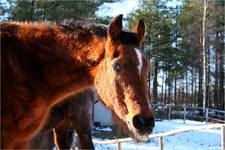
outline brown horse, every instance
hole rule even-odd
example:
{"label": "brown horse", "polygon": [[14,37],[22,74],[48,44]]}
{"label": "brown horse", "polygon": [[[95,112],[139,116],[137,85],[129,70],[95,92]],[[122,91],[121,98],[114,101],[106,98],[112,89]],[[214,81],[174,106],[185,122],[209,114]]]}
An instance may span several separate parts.
{"label": "brown horse", "polygon": [[74,129],[77,132],[79,140],[79,148],[84,149],[94,149],[94,145],[93,145],[91,133],[92,129],[92,114],[95,95],[94,90],[88,89],[68,98],[64,101],[58,104],[51,109],[49,116],[42,129],[31,141],[29,145],[29,149],[53,149],[54,145],[54,141],[57,148],[60,149],[70,149],[73,141]]}
{"label": "brown horse", "polygon": [[140,20],[135,32],[122,31],[122,14],[112,20],[108,27],[88,24],[78,24],[66,23],[62,25],[43,23],[1,23],[1,41],[2,45],[1,54],[1,69],[2,73],[1,78],[2,84],[1,93],[1,148],[26,148],[29,141],[41,128],[47,117],[48,113],[52,106],[77,92],[94,85],[103,103],[117,115],[119,119],[127,125],[131,132],[137,139],[141,140],[145,139],[147,135],[151,133],[154,126],[154,119],[150,104],[149,95],[147,92],[147,74],[148,62],[138,48],[144,37],[145,29],[143,20]]}

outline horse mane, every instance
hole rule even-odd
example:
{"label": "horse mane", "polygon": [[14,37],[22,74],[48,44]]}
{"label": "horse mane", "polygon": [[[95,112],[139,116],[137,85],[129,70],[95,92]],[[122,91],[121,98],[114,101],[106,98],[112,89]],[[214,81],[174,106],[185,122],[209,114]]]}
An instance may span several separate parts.
{"label": "horse mane", "polygon": [[[70,19],[66,19],[62,21],[59,24],[64,30],[65,31],[69,33],[71,37],[77,38],[79,34],[85,32],[89,32],[101,38],[106,38],[107,36],[107,25],[98,23],[96,23],[92,20],[78,20]],[[118,40],[122,43],[127,45],[128,44],[135,45],[139,46],[139,40],[136,35],[135,33],[124,31],[122,31],[120,37],[119,35]]]}
{"label": "horse mane", "polygon": [[70,19],[66,19],[62,21],[59,24],[63,30],[69,33],[70,33],[71,37],[73,36],[75,38],[77,37],[79,33],[84,32],[89,32],[101,38],[103,38],[107,36],[107,26],[103,24],[98,24],[90,20],[78,20]]}
{"label": "horse mane", "polygon": [[[40,47],[42,41],[46,43],[46,41],[50,41],[54,39],[59,40],[60,44],[68,48],[71,52],[74,51],[74,55],[76,55],[76,59],[78,63],[82,63],[88,67],[95,66],[102,59],[104,55],[104,51],[103,44],[99,43],[101,42],[107,37],[107,26],[102,24],[98,24],[90,21],[82,20],[67,19],[59,23],[48,21],[50,22],[3,22],[0,24],[1,34],[1,39],[4,44],[9,43],[9,44],[15,42],[15,40],[11,40],[19,37],[24,39],[28,39],[33,41],[37,38]],[[93,42],[95,43],[95,49],[92,48]],[[97,52],[90,51],[90,49],[94,50]],[[49,46],[52,44],[48,44]]]}
{"label": "horse mane", "polygon": [[[9,27],[12,35],[6,34],[8,35],[3,36],[3,42],[8,39],[13,39],[6,36],[12,36],[17,34],[17,32],[20,32],[20,35],[28,37],[40,38],[44,41],[48,41],[52,39],[45,39],[47,38],[54,38],[55,35],[54,32],[58,32],[57,38],[58,38],[63,45],[68,46],[69,49],[74,49],[74,55],[76,55],[77,61],[83,63],[88,67],[92,67],[99,63],[99,62],[104,56],[105,52],[103,46],[100,42],[107,38],[107,25],[96,23],[91,20],[83,20],[65,19],[59,23],[53,22],[11,22],[10,25],[6,23],[1,23],[1,31],[8,30]],[[139,46],[139,40],[136,34],[132,32],[122,31],[120,35],[117,40],[125,45],[132,45]],[[95,44],[95,48],[96,52],[91,51],[93,44],[92,45],[89,43],[95,39],[94,43],[100,43],[97,45]],[[68,43],[68,41],[80,41],[81,44],[83,44],[82,46],[74,42]],[[32,33],[26,32],[31,29]],[[59,33],[57,29],[58,27],[61,31]],[[22,26],[22,29],[18,28],[20,27]],[[83,49],[80,49],[81,46]]]}

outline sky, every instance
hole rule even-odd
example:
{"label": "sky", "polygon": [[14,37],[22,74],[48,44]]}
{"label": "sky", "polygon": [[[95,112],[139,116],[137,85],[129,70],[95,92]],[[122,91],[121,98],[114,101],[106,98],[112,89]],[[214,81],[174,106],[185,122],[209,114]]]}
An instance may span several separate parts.
{"label": "sky", "polygon": [[[97,10],[96,15],[100,17],[105,17],[107,16],[112,17],[121,14],[123,14],[125,18],[131,11],[132,11],[138,8],[138,6],[141,0],[124,0],[120,2],[111,3],[107,3],[107,2],[100,6],[98,12]],[[181,5],[181,0],[172,0],[167,3],[167,6],[171,7],[175,7],[177,5]],[[3,20],[7,15],[6,13],[6,16],[0,16],[0,20]],[[6,2],[6,0],[2,0],[2,2]]]}
{"label": "sky", "polygon": [[176,7],[176,5],[181,5],[182,3],[182,1],[180,0],[170,0],[172,1],[168,1],[167,6],[170,7]]}
{"label": "sky", "polygon": [[[101,17],[105,17],[107,16],[111,17],[121,14],[123,14],[125,18],[129,12],[130,13],[133,9],[134,10],[138,8],[138,3],[141,1],[139,0],[124,0],[120,2],[110,3],[107,2],[102,5],[99,7],[99,11],[96,12],[97,16]],[[4,14],[6,15],[4,16],[0,16],[0,21],[4,19],[4,17],[7,17],[8,14]],[[7,0],[2,0],[3,3],[5,3],[6,1]],[[7,3],[6,3],[6,7],[8,7]]]}
{"label": "sky", "polygon": [[111,16],[109,17],[115,16],[121,14],[123,14],[125,18],[129,12],[130,13],[133,9],[134,10],[138,8],[138,3],[141,1],[139,0],[125,0],[121,2],[111,3],[105,3],[99,7],[99,11],[96,12],[97,16],[105,17],[107,16]]}
{"label": "sky", "polygon": [[[138,6],[141,1],[142,0],[124,0],[121,2],[111,3],[107,3],[107,2],[100,6],[99,9],[96,14],[97,14],[97,16],[105,17],[108,16],[112,17],[121,14],[123,14],[125,18],[131,11],[132,11],[138,8]],[[170,7],[175,7],[177,5],[181,5],[182,3],[182,1],[180,0],[171,0],[167,2],[167,6]]]}

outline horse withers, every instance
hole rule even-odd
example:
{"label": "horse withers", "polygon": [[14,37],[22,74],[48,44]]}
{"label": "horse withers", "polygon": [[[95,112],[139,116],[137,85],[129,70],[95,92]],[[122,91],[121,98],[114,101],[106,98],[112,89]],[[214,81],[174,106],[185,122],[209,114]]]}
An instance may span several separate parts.
{"label": "horse withers", "polygon": [[151,133],[154,126],[154,119],[149,97],[147,90],[147,74],[148,62],[139,49],[140,44],[143,40],[145,32],[144,22],[140,19],[135,32],[122,31],[122,14],[112,20],[108,27],[100,25],[90,24],[80,24],[66,23],[62,25],[58,25],[53,23],[20,23],[16,22],[6,23],[1,23],[1,42],[2,46],[1,51],[1,69],[2,73],[1,78],[2,83],[1,106],[1,148],[26,148],[30,139],[37,134],[42,127],[52,106],[62,101],[66,98],[84,89],[94,85],[102,102],[117,115],[120,120],[126,124],[131,134],[139,140],[143,140]]}

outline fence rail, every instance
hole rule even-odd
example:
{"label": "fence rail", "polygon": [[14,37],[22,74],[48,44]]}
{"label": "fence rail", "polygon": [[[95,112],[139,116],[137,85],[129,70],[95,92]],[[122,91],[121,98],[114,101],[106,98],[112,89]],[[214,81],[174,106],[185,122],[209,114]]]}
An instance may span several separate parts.
{"label": "fence rail", "polygon": [[[163,138],[163,137],[168,136],[169,136],[181,133],[193,131],[198,131],[211,129],[220,128],[221,130],[221,150],[225,150],[225,124],[211,124],[213,125],[208,125],[204,126],[196,127],[185,128],[173,130],[167,132],[161,133],[151,135],[150,134],[148,138],[150,139],[155,138],[159,138],[159,149],[162,150],[164,149]],[[97,144],[117,144],[117,149],[120,150],[121,150],[121,143],[127,142],[133,140],[130,138],[120,138],[122,139],[108,140],[104,141],[100,141],[92,140]]]}
{"label": "fence rail", "polygon": [[205,110],[201,107],[179,106],[171,106],[163,107],[160,105],[153,105],[153,106],[155,110],[156,119],[168,119],[170,120],[172,118],[183,118],[184,121],[184,123],[186,118],[195,119],[205,120],[206,122],[211,121],[213,121],[219,123],[225,123],[225,111],[221,110],[218,110],[209,108],[205,108]]}

